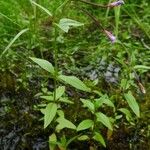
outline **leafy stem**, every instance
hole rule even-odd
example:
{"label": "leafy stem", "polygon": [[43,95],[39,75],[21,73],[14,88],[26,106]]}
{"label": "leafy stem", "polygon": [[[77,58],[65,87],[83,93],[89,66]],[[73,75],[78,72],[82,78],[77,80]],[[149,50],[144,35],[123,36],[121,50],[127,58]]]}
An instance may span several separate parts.
{"label": "leafy stem", "polygon": [[77,0],[80,2],[91,5],[96,7],[107,8],[109,6],[105,5],[99,4],[92,2],[91,2],[84,0]]}
{"label": "leafy stem", "polygon": [[57,38],[57,28],[58,27],[54,26],[54,49],[53,53],[54,57],[54,63],[55,71],[54,84],[54,101],[56,101],[56,93],[57,83],[58,69],[58,63],[57,62],[58,58],[58,54],[57,43],[56,44],[57,40],[56,42]]}
{"label": "leafy stem", "polygon": [[[100,22],[92,15],[87,11],[81,8],[77,7],[79,9],[93,20],[98,28],[103,30],[104,31],[105,30]],[[75,5],[75,7],[76,7],[76,6]]]}

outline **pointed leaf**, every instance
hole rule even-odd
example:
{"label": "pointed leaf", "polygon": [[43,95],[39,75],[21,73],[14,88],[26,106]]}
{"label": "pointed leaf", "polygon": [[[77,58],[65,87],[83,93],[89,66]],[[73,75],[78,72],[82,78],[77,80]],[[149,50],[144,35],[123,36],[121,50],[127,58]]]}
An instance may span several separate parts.
{"label": "pointed leaf", "polygon": [[49,103],[46,107],[44,113],[44,128],[46,128],[51,122],[54,118],[56,114],[57,110],[57,105],[54,103]]}
{"label": "pointed leaf", "polygon": [[82,104],[83,102],[83,107],[86,107],[92,112],[96,111],[95,110],[94,104],[89,100],[81,99]]}
{"label": "pointed leaf", "polygon": [[129,110],[125,108],[120,108],[119,111],[120,111],[124,114],[125,114],[127,120],[130,121],[132,118],[132,116]]}
{"label": "pointed leaf", "polygon": [[54,100],[53,96],[40,96],[40,98],[50,101],[54,101]]}
{"label": "pointed leaf", "polygon": [[32,4],[33,4],[38,7],[45,12],[50,16],[52,16],[51,12],[47,9],[39,4],[38,4],[34,1],[30,0]]}
{"label": "pointed leaf", "polygon": [[50,150],[55,150],[56,145],[57,143],[57,139],[56,134],[53,133],[50,137],[49,135],[49,146]]}
{"label": "pointed leaf", "polygon": [[51,63],[46,60],[37,58],[30,57],[30,59],[40,66],[40,67],[49,72],[53,74],[54,74],[54,68]]}
{"label": "pointed leaf", "polygon": [[106,145],[103,137],[100,133],[96,132],[95,133],[95,134],[93,138],[95,140],[99,142],[105,147],[106,147]]}
{"label": "pointed leaf", "polygon": [[88,135],[83,135],[77,138],[79,139],[77,140],[82,141],[89,140],[90,138],[89,139]]}
{"label": "pointed leaf", "polygon": [[93,126],[94,122],[92,120],[88,119],[86,120],[84,120],[78,125],[77,130],[78,131],[84,130],[89,128]]}
{"label": "pointed leaf", "polygon": [[115,107],[111,100],[109,100],[109,98],[106,94],[102,96],[98,99],[95,99],[95,105],[98,109],[101,105],[102,107],[102,104],[105,104],[111,107],[115,108]]}
{"label": "pointed leaf", "polygon": [[146,70],[150,70],[150,66],[141,65],[138,65],[134,66],[134,69],[140,69],[143,70],[141,69]]}
{"label": "pointed leaf", "polygon": [[57,110],[57,114],[58,114],[60,118],[64,118],[64,112],[61,110]]}
{"label": "pointed leaf", "polygon": [[127,101],[129,105],[129,106],[136,115],[138,117],[140,117],[140,113],[139,106],[132,94],[130,90],[128,93],[124,94],[125,98]]}
{"label": "pointed leaf", "polygon": [[83,91],[90,92],[90,88],[89,88],[80,80],[76,77],[74,76],[70,76],[60,75],[58,78],[63,81],[67,83],[68,84],[69,84],[74,87],[78,89]]}
{"label": "pointed leaf", "polygon": [[62,117],[60,117],[56,120],[59,124],[59,130],[63,129],[64,128],[76,129],[76,126],[70,121]]}
{"label": "pointed leaf", "polygon": [[59,102],[71,104],[73,104],[75,103],[69,100],[65,97],[64,98],[60,98],[59,101]]}
{"label": "pointed leaf", "polygon": [[59,86],[56,90],[56,101],[58,99],[64,94],[65,90],[65,86]]}
{"label": "pointed leaf", "polygon": [[97,121],[101,122],[101,123],[111,130],[113,130],[112,125],[109,118],[104,114],[100,112],[98,112],[97,114],[96,112],[97,120]]}
{"label": "pointed leaf", "polygon": [[69,31],[70,27],[76,27],[84,25],[84,24],[74,20],[66,18],[64,18],[60,20],[59,24],[56,24],[57,26],[65,32],[67,33]]}
{"label": "pointed leaf", "polygon": [[12,40],[7,46],[4,50],[0,56],[1,58],[2,56],[3,55],[8,51],[6,50],[10,50],[9,49],[13,44],[21,35],[29,30],[28,28],[26,29],[24,29],[19,32]]}

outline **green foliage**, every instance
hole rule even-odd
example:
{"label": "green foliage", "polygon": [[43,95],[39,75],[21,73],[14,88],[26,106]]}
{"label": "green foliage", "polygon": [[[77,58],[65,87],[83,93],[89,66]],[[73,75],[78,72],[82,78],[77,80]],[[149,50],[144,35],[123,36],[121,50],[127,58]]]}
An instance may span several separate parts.
{"label": "green foliage", "polygon": [[62,117],[60,117],[56,120],[59,124],[56,126],[56,130],[60,131],[61,130],[65,128],[74,129],[76,129],[76,126],[70,121]]}
{"label": "green foliage", "polygon": [[105,147],[106,147],[105,141],[104,140],[101,134],[97,132],[95,132],[94,135],[93,139],[99,142]]}
{"label": "green foliage", "polygon": [[96,112],[97,121],[100,122],[111,130],[113,130],[113,128],[109,118],[104,114],[100,112],[98,112],[97,114]]}
{"label": "green foliage", "polygon": [[40,66],[40,67],[49,72],[52,74],[54,74],[55,70],[54,72],[54,68],[51,63],[46,60],[37,58],[30,57],[30,59]]}
{"label": "green foliage", "polygon": [[129,110],[125,108],[120,108],[119,111],[120,111],[124,114],[125,114],[127,121],[129,121],[129,123],[132,119],[132,116]]}
{"label": "green foliage", "polygon": [[46,108],[44,110],[44,128],[46,128],[51,122],[54,118],[57,112],[57,108],[58,108],[56,104],[54,103],[50,103],[48,104],[47,104]]}
{"label": "green foliage", "polygon": [[33,4],[38,7],[45,12],[50,16],[52,16],[51,12],[49,10],[42,6],[38,4],[34,1],[30,0],[32,4]]}
{"label": "green foliage", "polygon": [[74,76],[69,76],[62,75],[58,76],[58,79],[63,81],[68,84],[69,84],[74,87],[78,89],[83,91],[90,92],[90,88],[89,88],[80,80],[76,77]]}
{"label": "green foliage", "polygon": [[77,131],[81,131],[92,127],[94,124],[95,123],[91,120],[87,119],[88,120],[83,120],[77,127]]}
{"label": "green foliage", "polygon": [[129,105],[132,110],[136,115],[138,117],[140,117],[140,113],[139,106],[132,94],[130,90],[128,93],[124,94],[125,98],[127,101]]}
{"label": "green foliage", "polygon": [[[2,104],[4,108],[0,108],[7,118],[20,114],[21,116],[18,121],[9,120],[8,127],[15,124],[18,128],[18,122],[23,122],[22,118],[26,119],[28,130],[23,133],[23,139],[27,132],[35,140],[34,135],[39,136],[39,131],[44,139],[49,136],[49,149],[54,150],[58,149],[63,150],[67,150],[72,142],[75,149],[86,149],[81,147],[76,147],[76,145],[82,145],[82,141],[90,147],[89,149],[101,149],[102,146],[106,148],[106,142],[109,149],[113,147],[114,142],[122,132],[130,136],[126,144],[130,144],[130,149],[135,149],[138,147],[133,147],[135,143],[143,143],[143,139],[149,137],[146,134],[147,127],[143,127],[147,122],[148,119],[142,120],[144,115],[148,112],[146,105],[148,105],[149,89],[149,63],[150,65],[149,51],[150,47],[148,42],[150,37],[149,26],[149,13],[148,0],[140,1],[138,0],[131,3],[127,2],[123,6],[111,7],[108,8],[106,0],[101,2],[97,0],[95,2],[67,0],[38,0],[40,1],[30,0],[26,1],[22,0],[0,0],[0,33],[1,37],[0,44],[0,88],[2,92],[0,96],[5,98],[10,91],[13,90],[13,95],[20,92],[22,97],[22,92],[27,91],[27,95],[31,95],[33,101],[22,100],[23,106],[16,97],[12,99],[9,107],[6,100],[2,100]],[[106,29],[115,34],[118,39],[116,43],[112,44],[104,37]],[[29,58],[42,69],[33,69],[36,65],[31,65]],[[38,119],[36,133],[33,133],[35,123]],[[44,120],[44,133],[40,122]],[[28,110],[32,112],[37,115],[33,116]],[[135,136],[140,137],[135,142]],[[100,9],[104,5],[106,9]],[[3,124],[7,127],[7,121]],[[30,105],[24,107],[24,104]],[[41,114],[35,111],[41,111]],[[132,115],[132,111],[136,116]],[[123,145],[119,143],[115,145]],[[127,149],[122,147],[120,149]]]}
{"label": "green foliage", "polygon": [[55,150],[57,139],[56,134],[53,133],[53,134],[49,136],[49,146],[50,150]]}
{"label": "green foliage", "polygon": [[0,56],[1,58],[2,56],[2,54],[3,56],[12,45],[21,35],[29,30],[30,29],[24,29],[20,31],[13,39],[4,50]]}
{"label": "green foliage", "polygon": [[81,99],[82,104],[83,102],[83,107],[87,107],[93,114],[95,112],[95,108],[93,103],[89,100]]}
{"label": "green foliage", "polygon": [[59,24],[56,24],[57,26],[65,32],[68,33],[68,32],[70,28],[70,27],[74,27],[83,26],[84,24],[74,20],[66,18],[63,18],[62,20],[61,18]]}
{"label": "green foliage", "polygon": [[60,96],[61,98],[64,93],[65,91],[65,86],[59,86],[56,90],[56,100],[60,98]]}

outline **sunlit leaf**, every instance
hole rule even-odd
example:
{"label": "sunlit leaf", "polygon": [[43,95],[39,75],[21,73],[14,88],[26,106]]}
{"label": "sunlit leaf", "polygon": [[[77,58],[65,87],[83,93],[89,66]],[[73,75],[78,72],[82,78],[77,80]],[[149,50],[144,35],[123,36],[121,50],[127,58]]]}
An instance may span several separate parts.
{"label": "sunlit leaf", "polygon": [[60,130],[64,128],[76,129],[76,126],[70,121],[62,117],[60,117],[56,120],[59,124],[59,125],[58,127],[57,125],[57,130],[59,126],[59,131]]}
{"label": "sunlit leaf", "polygon": [[125,108],[121,108],[117,110],[121,111],[124,115],[125,114],[127,120],[130,121],[128,120],[132,119],[132,116],[129,110]]}
{"label": "sunlit leaf", "polygon": [[46,107],[44,113],[44,128],[46,128],[51,122],[54,118],[56,114],[57,110],[57,105],[54,103],[49,103]]}
{"label": "sunlit leaf", "polygon": [[87,129],[93,126],[94,122],[92,120],[88,119],[87,120],[83,120],[77,127],[77,131],[79,131]]}
{"label": "sunlit leaf", "polygon": [[57,143],[56,144],[57,140],[56,134],[53,133],[53,134],[49,136],[49,146],[50,150],[55,150],[56,145]]}
{"label": "sunlit leaf", "polygon": [[59,101],[59,102],[71,104],[73,104],[75,103],[69,100],[65,97],[64,98],[60,98]]}
{"label": "sunlit leaf", "polygon": [[67,33],[69,31],[70,27],[76,27],[84,25],[84,24],[74,20],[66,18],[64,18],[60,20],[59,24],[56,24],[57,26],[65,32]]}
{"label": "sunlit leaf", "polygon": [[12,40],[7,46],[4,50],[0,56],[1,58],[2,56],[3,55],[7,52],[7,51],[13,44],[21,35],[29,30],[28,28],[26,29],[24,29],[19,32]]}
{"label": "sunlit leaf", "polygon": [[125,98],[127,101],[129,105],[132,110],[136,115],[138,117],[140,117],[140,113],[139,106],[132,94],[130,90],[128,93],[124,94]]}
{"label": "sunlit leaf", "polygon": [[102,96],[98,99],[94,99],[95,101],[95,105],[98,109],[101,105],[102,107],[102,104],[106,104],[108,106],[115,108],[114,104],[112,102],[106,94]]}
{"label": "sunlit leaf", "polygon": [[83,102],[83,107],[86,107],[92,112],[96,111],[95,110],[94,104],[89,100],[81,99],[82,104]]}
{"label": "sunlit leaf", "polygon": [[32,57],[30,57],[30,59],[40,66],[40,67],[49,72],[53,74],[54,74],[54,68],[52,64],[46,60]]}
{"label": "sunlit leaf", "polygon": [[53,96],[40,96],[40,98],[50,101],[54,101],[54,100]]}
{"label": "sunlit leaf", "polygon": [[149,70],[150,68],[150,66],[141,65],[138,65],[134,66],[134,69],[140,69]]}
{"label": "sunlit leaf", "polygon": [[93,139],[99,142],[105,147],[106,147],[106,145],[103,137],[100,133],[96,132],[95,131]]}
{"label": "sunlit leaf", "polygon": [[57,110],[57,115],[58,113],[59,117],[64,118],[64,112],[61,110]]}
{"label": "sunlit leaf", "polygon": [[56,101],[58,99],[64,94],[65,90],[65,86],[59,86],[56,90]]}
{"label": "sunlit leaf", "polygon": [[79,139],[77,140],[82,141],[89,140],[89,139],[88,135],[83,135],[77,138]]}
{"label": "sunlit leaf", "polygon": [[90,92],[90,88],[89,88],[80,80],[76,77],[75,76],[71,76],[59,75],[59,77],[58,78],[68,84],[76,88],[77,89],[84,91]]}
{"label": "sunlit leaf", "polygon": [[38,4],[34,1],[30,0],[32,4],[33,4],[38,7],[45,12],[50,16],[52,16],[52,13],[47,9],[39,4]]}
{"label": "sunlit leaf", "polygon": [[111,130],[113,130],[112,125],[110,121],[109,117],[108,117],[104,114],[100,112],[98,112],[97,114],[96,112],[97,120],[97,121],[101,122],[101,123]]}

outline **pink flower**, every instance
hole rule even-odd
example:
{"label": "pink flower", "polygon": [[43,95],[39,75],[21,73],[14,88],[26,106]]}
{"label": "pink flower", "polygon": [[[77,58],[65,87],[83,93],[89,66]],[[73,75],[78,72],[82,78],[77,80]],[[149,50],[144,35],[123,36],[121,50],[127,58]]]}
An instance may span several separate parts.
{"label": "pink flower", "polygon": [[113,7],[118,6],[124,4],[124,1],[123,0],[120,0],[113,2],[109,4],[108,3],[108,7]]}
{"label": "pink flower", "polygon": [[116,41],[116,37],[110,32],[106,30],[104,30],[104,31],[107,36],[111,41],[113,43],[117,42]]}

